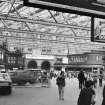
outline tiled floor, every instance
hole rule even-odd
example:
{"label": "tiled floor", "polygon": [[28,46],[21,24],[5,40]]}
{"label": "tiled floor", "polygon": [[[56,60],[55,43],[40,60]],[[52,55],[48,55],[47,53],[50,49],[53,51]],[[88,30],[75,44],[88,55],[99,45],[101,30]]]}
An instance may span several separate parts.
{"label": "tiled floor", "polygon": [[[78,88],[78,80],[74,78],[70,79],[71,80],[67,79],[66,81],[65,94],[65,99],[64,101],[60,101],[58,97],[58,89],[55,82],[55,80],[54,78],[51,82],[51,87],[49,88],[43,87],[42,88],[40,84],[32,86],[21,87],[17,87],[19,86],[13,88],[13,92],[12,95],[2,96],[1,94],[0,99],[0,105],[77,105],[77,101],[80,90]],[[96,90],[97,94],[97,101],[96,105],[101,105],[102,97],[102,87],[98,87]]]}

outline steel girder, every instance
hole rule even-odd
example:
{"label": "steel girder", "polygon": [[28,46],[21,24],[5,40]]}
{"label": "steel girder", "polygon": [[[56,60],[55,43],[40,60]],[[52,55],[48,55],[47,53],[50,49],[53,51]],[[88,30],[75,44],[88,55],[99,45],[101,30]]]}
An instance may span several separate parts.
{"label": "steel girder", "polygon": [[88,27],[76,26],[68,24],[57,23],[45,21],[41,21],[29,19],[21,18],[14,17],[2,15],[0,15],[0,18],[5,20],[9,20],[21,22],[25,22],[29,23],[40,24],[53,26],[62,27],[69,28],[78,29],[90,31],[90,28]]}
{"label": "steel girder", "polygon": [[[5,28],[0,28],[0,31],[6,31],[11,32],[22,33],[35,34],[39,35],[37,34],[47,36],[51,36],[64,37],[65,36],[69,38],[74,38],[74,36],[67,35],[61,34],[57,34],[47,33],[35,31],[21,30],[17,29]],[[75,38],[79,38],[87,40],[91,38],[88,37],[85,37],[81,36],[83,37],[79,36],[75,36]]]}

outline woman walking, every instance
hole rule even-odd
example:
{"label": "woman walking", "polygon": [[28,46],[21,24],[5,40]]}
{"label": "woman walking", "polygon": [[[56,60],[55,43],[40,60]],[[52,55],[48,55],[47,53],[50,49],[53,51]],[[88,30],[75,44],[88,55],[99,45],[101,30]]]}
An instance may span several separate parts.
{"label": "woman walking", "polygon": [[60,75],[58,77],[57,76],[56,83],[58,87],[59,94],[59,98],[60,100],[64,100],[64,92],[65,82],[65,78],[64,71],[61,71]]}

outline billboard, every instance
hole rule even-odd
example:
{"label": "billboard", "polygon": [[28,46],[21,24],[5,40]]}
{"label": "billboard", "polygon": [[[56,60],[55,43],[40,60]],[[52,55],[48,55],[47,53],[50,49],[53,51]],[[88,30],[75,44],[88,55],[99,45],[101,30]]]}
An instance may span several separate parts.
{"label": "billboard", "polygon": [[27,6],[40,8],[54,10],[64,12],[74,13],[77,14],[89,16],[93,16],[103,18],[105,18],[105,0],[24,0],[24,6]]}
{"label": "billboard", "polygon": [[96,42],[104,42],[105,44],[105,19],[97,18],[92,18],[92,22],[91,31],[91,41]]}

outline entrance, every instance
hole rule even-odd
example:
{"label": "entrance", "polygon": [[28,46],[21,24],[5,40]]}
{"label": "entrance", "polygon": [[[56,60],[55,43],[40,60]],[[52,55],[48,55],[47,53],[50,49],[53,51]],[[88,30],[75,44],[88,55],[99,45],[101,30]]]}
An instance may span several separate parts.
{"label": "entrance", "polygon": [[48,70],[46,71],[50,70],[50,65],[49,61],[44,61],[43,63],[42,61],[41,69]]}
{"label": "entrance", "polygon": [[35,68],[37,68],[37,64],[36,61],[32,61],[34,60],[30,61],[29,60],[28,67],[29,68],[37,69]]}

